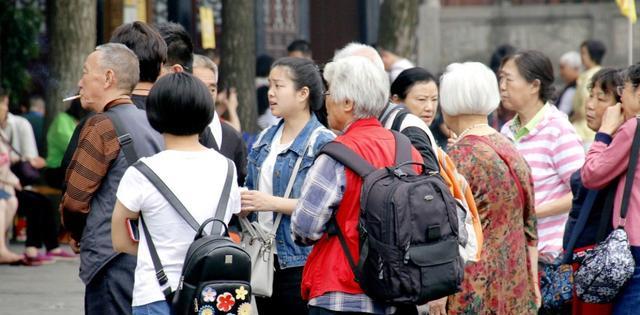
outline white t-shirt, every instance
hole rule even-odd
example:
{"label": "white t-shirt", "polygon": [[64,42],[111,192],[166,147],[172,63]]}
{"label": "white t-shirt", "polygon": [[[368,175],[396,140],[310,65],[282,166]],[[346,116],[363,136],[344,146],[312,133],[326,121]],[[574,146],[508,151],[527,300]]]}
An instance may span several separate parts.
{"label": "white t-shirt", "polygon": [[[409,127],[416,127],[422,129],[427,135],[430,141],[432,150],[434,151],[434,155],[437,159],[438,155],[436,148],[437,144],[431,131],[425,122],[417,116],[409,113],[404,118],[400,126],[400,131],[401,131]],[[395,118],[400,111],[396,110],[390,114],[383,128],[385,128],[390,130],[393,125]]]}
{"label": "white t-shirt", "polygon": [[[141,211],[148,228],[172,289],[176,290],[187,250],[194,238],[195,232],[169,204],[157,190],[137,169],[130,166],[122,177],[117,193],[117,198],[125,207],[134,212]],[[147,158],[141,158],[166,184],[199,223],[214,216],[227,174],[227,159],[213,149],[193,152],[166,150]],[[132,306],[140,306],[165,299],[155,276],[155,272],[144,233],[140,224],[140,240],[138,250]],[[224,221],[228,223],[233,213],[240,212],[240,196],[235,171]]]}
{"label": "white t-shirt", "polygon": [[222,131],[221,122],[219,117],[216,111],[214,111],[214,116],[209,126],[211,130],[213,136],[215,140],[218,145],[218,148],[221,148],[223,139],[222,138]]}
{"label": "white t-shirt", "polygon": [[[291,145],[293,141],[285,144],[281,144],[282,131],[282,127],[280,127],[274,136],[271,146],[271,150],[261,166],[260,177],[259,179],[258,190],[267,194],[273,195],[273,178],[274,168],[278,154],[279,154],[287,150]],[[271,232],[274,222],[273,218],[275,214],[271,211],[260,211],[258,214],[258,222],[265,232]]]}

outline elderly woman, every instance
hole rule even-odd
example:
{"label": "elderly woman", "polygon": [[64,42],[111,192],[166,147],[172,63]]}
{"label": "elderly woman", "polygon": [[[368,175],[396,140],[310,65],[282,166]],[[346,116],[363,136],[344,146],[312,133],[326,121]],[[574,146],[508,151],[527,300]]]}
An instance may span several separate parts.
{"label": "elderly woman", "polygon": [[501,133],[514,141],[516,146],[530,166],[533,177],[535,194],[535,211],[538,221],[538,234],[540,238],[538,244],[541,261],[552,262],[562,250],[562,239],[567,216],[572,204],[572,193],[570,187],[570,175],[580,168],[584,161],[584,150],[576,131],[567,119],[566,115],[547,102],[553,93],[553,68],[549,59],[543,54],[537,51],[524,51],[510,56],[503,60],[499,73],[500,93],[503,104],[507,109],[515,111],[517,115],[503,126]]}
{"label": "elderly woman", "polygon": [[[302,297],[309,302],[309,314],[341,314],[345,312],[356,314],[368,313],[379,314],[388,314],[393,310],[392,306],[372,299],[366,295],[356,281],[338,237],[327,235],[327,226],[330,218],[334,215],[336,224],[342,233],[354,261],[359,261],[359,244],[358,221],[360,213],[360,194],[363,182],[357,174],[329,156],[321,154],[310,169],[291,219],[291,230],[297,242],[314,245],[305,266],[302,281]],[[325,94],[329,126],[343,133],[334,140],[343,144],[374,166],[380,168],[395,164],[395,140],[393,134],[384,128],[377,119],[383,110],[388,98],[389,85],[386,73],[365,57],[344,57],[325,66],[324,75],[329,87]],[[412,161],[422,161],[420,153],[412,147]]]}
{"label": "elderly woman", "polygon": [[449,314],[535,314],[540,302],[537,281],[537,245],[536,222],[533,205],[533,190],[530,171],[525,160],[510,141],[488,125],[487,115],[496,109],[500,101],[497,83],[494,73],[480,62],[449,65],[441,80],[441,106],[445,122],[458,136],[450,148],[449,155],[455,163],[459,172],[467,178],[474,194],[483,226],[484,242],[480,261],[465,268],[465,277],[461,292],[449,298]]}
{"label": "elderly woman", "polygon": [[624,84],[617,87],[622,102],[607,108],[602,119],[602,123],[596,135],[595,140],[588,153],[585,164],[580,172],[584,186],[590,189],[601,189],[612,183],[618,183],[614,201],[613,227],[617,227],[623,224],[620,215],[622,197],[625,186],[626,172],[629,167],[635,167],[636,169],[633,185],[629,201],[625,227],[631,247],[631,251],[636,262],[636,266],[634,274],[613,303],[613,314],[636,314],[640,304],[640,190],[638,186],[640,182],[640,165],[629,165],[631,147],[638,123],[638,116],[640,112],[640,65],[633,65],[622,74]]}

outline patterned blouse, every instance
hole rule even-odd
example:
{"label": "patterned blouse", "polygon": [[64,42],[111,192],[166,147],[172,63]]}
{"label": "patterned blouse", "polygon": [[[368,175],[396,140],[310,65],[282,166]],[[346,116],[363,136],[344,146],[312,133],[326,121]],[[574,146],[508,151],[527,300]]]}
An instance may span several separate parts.
{"label": "patterned blouse", "polygon": [[[468,264],[465,268],[465,275],[461,292],[449,298],[448,303],[449,314],[536,314],[537,310],[535,302],[534,287],[527,246],[537,246],[537,237],[533,187],[530,170],[522,156],[508,139],[497,133],[485,136],[470,135],[463,138],[450,148],[449,155],[456,165],[458,170],[468,181],[473,192],[483,227],[484,240],[480,262]],[[514,171],[515,175],[522,186],[523,194],[521,195],[513,176],[500,155],[504,158]],[[483,141],[489,141],[497,151]]]}

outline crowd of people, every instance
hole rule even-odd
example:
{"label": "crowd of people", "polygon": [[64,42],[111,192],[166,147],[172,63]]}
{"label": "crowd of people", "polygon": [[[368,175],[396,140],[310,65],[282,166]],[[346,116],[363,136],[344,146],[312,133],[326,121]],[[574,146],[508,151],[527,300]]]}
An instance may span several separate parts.
{"label": "crowd of people", "polygon": [[[243,141],[235,89],[219,90],[217,64],[206,55],[196,54],[188,33],[179,24],[165,23],[153,27],[139,21],[118,26],[110,40],[87,55],[78,84],[80,97],[54,119],[46,135],[47,159],[39,158],[37,140],[44,132],[28,120],[38,118],[38,105],[25,118],[8,113],[8,93],[0,88],[0,181],[0,263],[36,265],[75,255],[59,247],[55,211],[47,198],[30,188],[19,168],[39,169],[50,186],[63,190],[59,208],[73,251],[80,254],[80,277],[85,285],[85,313],[90,314],[171,314],[171,310],[159,283],[147,243],[150,236],[163,263],[169,287],[176,290],[187,250],[196,234],[145,176],[130,164],[139,159],[154,171],[200,224],[218,207],[227,171],[234,174],[224,221],[234,228],[239,216],[254,221],[264,233],[273,233],[275,245],[273,295],[254,299],[258,314],[421,314],[537,314],[541,306],[540,273],[563,255],[588,195],[596,194],[594,207],[575,244],[576,254],[590,249],[615,227],[625,225],[634,258],[640,266],[640,189],[632,190],[626,219],[620,217],[625,184],[640,182],[640,174],[626,180],[630,152],[640,112],[640,64],[619,70],[600,66],[607,49],[597,40],[584,41],[579,52],[568,52],[559,59],[560,75],[566,86],[555,94],[553,63],[540,51],[499,47],[490,67],[478,62],[452,63],[438,76],[383,47],[352,43],[338,50],[322,70],[312,59],[310,43],[297,39],[288,48],[289,56],[275,60],[269,56],[258,56],[256,86],[259,133],[249,146]],[[369,297],[357,281],[342,246],[347,247],[357,262],[359,255],[359,220],[363,180],[352,170],[327,154],[318,154],[327,143],[339,142],[379,169],[394,165],[396,145],[392,131],[398,131],[414,145],[409,155],[419,171],[440,175],[455,199],[467,210],[479,214],[482,241],[477,259],[468,259],[459,293],[435,299],[424,305],[395,305]],[[633,314],[640,304],[640,267],[611,304],[589,304],[574,296],[569,306],[574,314]],[[28,226],[24,256],[9,251],[5,237],[18,207],[24,207]],[[146,232],[134,239],[130,222],[144,217]],[[333,223],[343,231],[344,242],[328,232]],[[227,168],[227,159],[233,161],[236,168]]]}

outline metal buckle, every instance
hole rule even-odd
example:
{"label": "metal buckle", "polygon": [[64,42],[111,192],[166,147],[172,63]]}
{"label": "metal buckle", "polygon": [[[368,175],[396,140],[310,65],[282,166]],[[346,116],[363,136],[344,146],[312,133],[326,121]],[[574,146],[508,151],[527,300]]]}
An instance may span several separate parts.
{"label": "metal buckle", "polygon": [[121,146],[127,145],[128,144],[132,142],[133,142],[132,138],[129,133],[127,133],[123,135],[118,137],[117,139]]}

